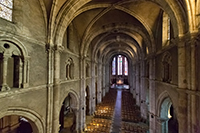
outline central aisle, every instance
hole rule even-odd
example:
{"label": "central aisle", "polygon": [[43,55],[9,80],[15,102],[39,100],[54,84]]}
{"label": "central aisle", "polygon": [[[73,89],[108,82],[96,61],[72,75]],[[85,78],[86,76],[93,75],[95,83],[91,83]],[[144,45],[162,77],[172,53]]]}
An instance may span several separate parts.
{"label": "central aisle", "polygon": [[115,106],[114,117],[112,125],[112,129],[111,127],[112,131],[110,132],[115,133],[119,133],[120,132],[121,124],[121,98],[122,90],[118,90],[117,93],[116,103]]}
{"label": "central aisle", "polygon": [[109,91],[103,99],[102,103],[101,103],[96,106],[96,110],[93,118],[89,124],[88,123],[86,128],[84,132],[93,133],[147,133],[148,131],[148,126],[145,119],[141,118],[140,113],[140,109],[136,104],[136,102],[129,90],[122,89],[116,90],[118,89],[110,89]]}

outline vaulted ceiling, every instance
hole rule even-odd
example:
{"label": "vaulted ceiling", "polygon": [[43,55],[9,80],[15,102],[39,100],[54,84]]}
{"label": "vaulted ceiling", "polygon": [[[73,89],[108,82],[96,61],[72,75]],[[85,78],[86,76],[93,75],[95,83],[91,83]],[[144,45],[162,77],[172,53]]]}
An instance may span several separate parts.
{"label": "vaulted ceiling", "polygon": [[86,56],[90,47],[93,50],[92,53],[94,57],[101,55],[107,57],[111,57],[115,54],[123,54],[129,57],[129,58],[137,60],[144,57],[148,52],[152,53],[155,52],[156,46],[158,42],[155,40],[159,39],[160,30],[162,19],[162,13],[165,12],[170,16],[174,34],[175,37],[181,34],[186,33],[188,29],[187,16],[185,16],[185,4],[183,1],[169,0],[153,0],[155,1],[149,0],[81,0],[77,1],[71,0],[57,0],[52,1],[48,0],[44,0],[44,4],[47,12],[47,17],[49,24],[50,37],[55,44],[60,44],[62,40],[65,30],[70,23],[72,23],[76,29],[79,37],[81,39],[80,44],[81,49],[79,53],[83,56]]}

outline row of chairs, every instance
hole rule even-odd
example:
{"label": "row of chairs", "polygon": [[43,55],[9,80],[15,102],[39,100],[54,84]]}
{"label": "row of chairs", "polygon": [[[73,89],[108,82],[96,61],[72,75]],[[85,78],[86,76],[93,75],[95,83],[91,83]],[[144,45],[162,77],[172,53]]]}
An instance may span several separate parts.
{"label": "row of chairs", "polygon": [[143,119],[140,114],[140,109],[136,104],[136,100],[134,99],[133,98],[132,94],[126,91],[123,91],[122,94],[122,113],[121,117],[122,117],[121,129],[121,133],[146,133],[148,130],[148,126],[145,124],[141,124],[147,121]]}
{"label": "row of chairs", "polygon": [[117,91],[115,90],[110,90],[110,92],[103,98],[102,103],[101,103],[96,106],[96,110],[94,114],[94,118],[91,121],[87,126],[84,131],[84,132],[89,133],[109,133],[111,128],[112,121],[111,119],[113,115],[114,111],[115,104],[116,100]]}

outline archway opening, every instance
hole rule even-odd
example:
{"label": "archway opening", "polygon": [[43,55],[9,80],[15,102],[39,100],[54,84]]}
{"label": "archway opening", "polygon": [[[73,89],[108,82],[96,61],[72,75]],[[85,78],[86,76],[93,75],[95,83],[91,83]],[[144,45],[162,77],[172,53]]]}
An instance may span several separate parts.
{"label": "archway opening", "polygon": [[160,118],[161,129],[161,133],[178,133],[178,123],[176,115],[174,109],[173,105],[170,99],[171,98],[166,98],[162,103],[161,107]]}
{"label": "archway opening", "polygon": [[118,55],[114,56],[111,63],[112,69],[111,74],[110,78],[111,76],[110,82],[111,80],[111,88],[122,89],[122,88],[125,89],[129,89],[128,70],[128,61],[127,57],[123,56],[125,55]]}
{"label": "archway opening", "polygon": [[98,102],[98,97],[97,84],[97,80],[95,83],[95,92],[96,100],[95,101],[97,106]]}
{"label": "archway opening", "polygon": [[169,133],[178,133],[178,123],[177,118],[174,112],[174,107],[171,105],[169,112],[170,111],[169,113],[171,117],[170,118],[168,122],[168,129]]}
{"label": "archway opening", "polygon": [[4,117],[0,119],[0,132],[3,133],[28,133],[39,132],[34,122],[27,118],[22,116],[14,115],[10,115],[8,116],[4,116]]}
{"label": "archway opening", "polygon": [[90,96],[89,93],[89,86],[87,86],[86,89],[86,115],[89,115],[90,114],[89,107]]}
{"label": "archway opening", "polygon": [[60,112],[59,122],[60,126],[60,133],[71,132],[75,131],[76,127],[76,114],[73,108],[72,107],[72,102],[73,104],[72,97],[71,98],[70,93],[65,99],[62,104],[62,106]]}

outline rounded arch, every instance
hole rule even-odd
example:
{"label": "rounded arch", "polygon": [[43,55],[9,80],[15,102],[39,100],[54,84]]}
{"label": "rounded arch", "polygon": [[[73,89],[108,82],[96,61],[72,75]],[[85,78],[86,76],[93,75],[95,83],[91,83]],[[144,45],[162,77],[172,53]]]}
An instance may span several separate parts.
{"label": "rounded arch", "polygon": [[[92,0],[80,0],[80,1],[73,4],[72,3],[72,1],[66,3],[63,7],[60,13],[60,14],[57,15],[58,17],[59,22],[56,25],[54,30],[52,31],[56,31],[54,33],[53,39],[54,37],[55,44],[62,44],[62,39],[65,32],[65,28],[62,27],[67,27],[72,20],[81,13],[88,10],[86,10],[81,8],[84,5],[91,1]],[[162,8],[162,9],[167,10],[170,12],[170,16],[176,20],[175,23],[177,26],[177,30],[179,35],[181,35],[185,34],[188,30],[188,23],[183,23],[181,22],[186,22],[187,19],[182,8],[175,0],[171,1],[167,0],[166,1],[158,2],[153,2],[158,5]],[[117,6],[119,10],[123,10],[125,11],[123,8],[119,8],[119,5],[122,3],[118,2],[114,7],[116,8]],[[97,6],[90,6],[91,9],[91,7],[93,8]],[[128,2],[132,2],[130,1],[125,1]],[[69,13],[70,11],[70,14],[66,14]],[[74,6],[71,6],[72,4]],[[79,12],[79,14],[76,13]],[[176,7],[181,7],[179,8]],[[127,11],[125,12],[127,12],[130,13]],[[166,6],[167,4],[167,8]],[[105,8],[105,5],[104,6]]]}
{"label": "rounded arch", "polygon": [[16,38],[14,37],[4,36],[0,36],[0,40],[3,44],[3,42],[13,44],[18,47],[21,51],[24,57],[28,57],[28,52],[24,44]]}
{"label": "rounded arch", "polygon": [[[119,24],[118,23],[114,29],[113,28],[112,24],[105,25],[103,29],[102,28],[98,29],[96,29],[90,32],[91,33],[87,35],[83,40],[87,40],[85,41],[83,41],[81,45],[82,45],[81,48],[81,55],[86,55],[87,50],[89,46],[93,39],[99,35],[104,33],[108,33],[110,31],[115,31],[117,27],[118,32],[121,33],[126,34],[128,36],[132,37],[133,39],[138,41],[137,44],[138,51],[142,51],[142,43],[136,39],[135,35],[133,34],[137,33],[137,35],[141,37],[143,39],[144,39],[145,44],[149,47],[151,46],[151,41],[149,39],[148,35],[140,28],[130,24],[126,24],[120,23]],[[101,40],[99,40],[97,44],[95,46],[96,48],[100,41]],[[125,43],[127,40],[125,41],[124,39]],[[130,31],[131,29],[131,33]],[[103,39],[102,37],[101,39]]]}
{"label": "rounded arch", "polygon": [[79,102],[79,97],[77,93],[72,89],[71,88],[67,94],[66,92],[66,95],[61,99],[60,104],[60,110],[62,107],[62,103],[68,95],[69,96],[71,97],[71,102],[73,103],[70,103],[71,105],[70,104],[71,108],[76,109],[78,110],[79,108],[79,104],[78,100]]}
{"label": "rounded arch", "polygon": [[172,99],[166,90],[165,92],[164,90],[163,94],[162,92],[158,98],[157,105],[157,115],[158,129],[157,127],[158,132],[172,132],[172,131],[177,133],[178,131],[178,120],[177,109],[173,103]]}
{"label": "rounded arch", "polygon": [[[167,91],[164,91],[164,92],[160,94],[156,103],[158,104],[156,104],[157,106],[157,110],[156,115],[160,117],[160,115],[161,107],[165,99],[169,98],[168,101],[169,99],[174,106],[173,102],[174,103],[171,97]],[[176,109],[175,107],[175,111],[176,113]]]}
{"label": "rounded arch", "polygon": [[0,114],[0,118],[2,118],[6,116],[9,116],[14,115],[26,117],[27,119],[31,120],[32,123],[30,123],[32,127],[33,123],[37,129],[38,133],[45,133],[44,128],[44,120],[41,119],[41,116],[32,110],[24,108],[16,107],[11,107],[13,108],[4,109],[6,110],[1,110]]}

